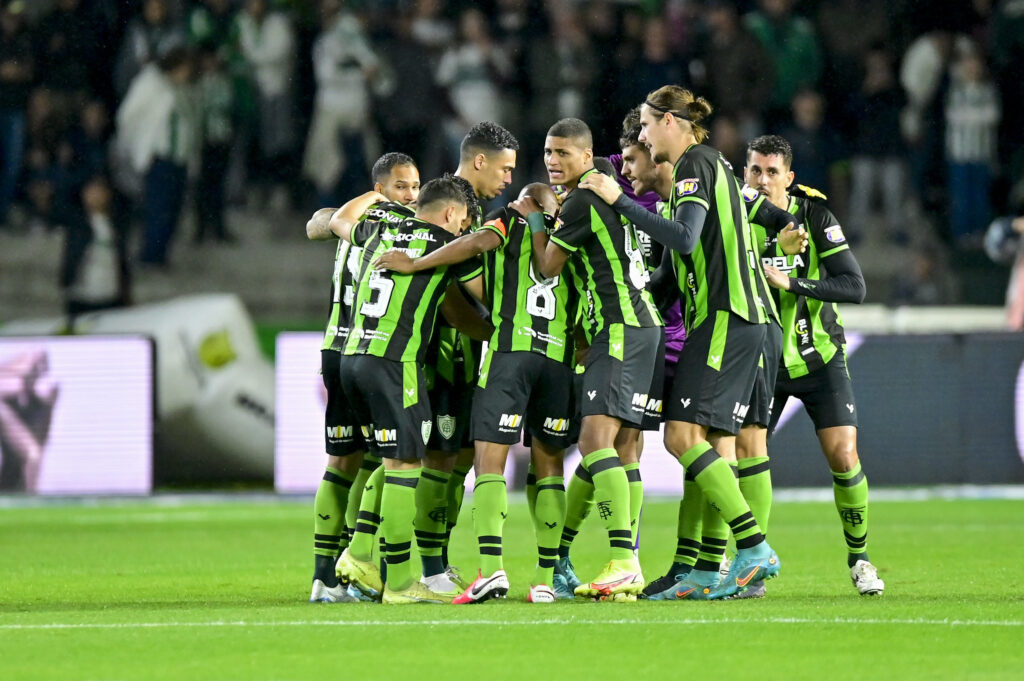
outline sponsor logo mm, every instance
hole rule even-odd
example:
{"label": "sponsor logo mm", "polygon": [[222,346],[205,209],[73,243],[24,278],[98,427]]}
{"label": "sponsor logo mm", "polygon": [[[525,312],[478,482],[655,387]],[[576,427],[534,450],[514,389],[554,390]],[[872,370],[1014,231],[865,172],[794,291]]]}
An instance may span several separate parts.
{"label": "sponsor logo mm", "polygon": [[353,435],[353,426],[334,426],[334,427],[326,427],[327,437],[331,439],[338,439],[351,438]]}
{"label": "sponsor logo mm", "polygon": [[374,429],[374,437],[377,442],[381,444],[397,442],[397,429]]}
{"label": "sponsor logo mm", "polygon": [[642,394],[634,393],[632,397],[632,406],[638,406],[642,408],[646,406],[648,399],[648,394]]}
{"label": "sponsor logo mm", "polygon": [[543,428],[552,432],[559,433],[568,431],[570,423],[569,419],[555,419],[546,417],[543,424]]}
{"label": "sponsor logo mm", "polygon": [[519,414],[506,414],[502,413],[500,417],[498,427],[518,428],[523,417]]}
{"label": "sponsor logo mm", "polygon": [[749,404],[745,405],[742,405],[736,401],[733,412],[733,416],[734,420],[741,422],[746,418],[747,413],[749,409]]}
{"label": "sponsor logo mm", "polygon": [[365,439],[369,439],[371,436],[371,426],[360,426],[361,432]]}

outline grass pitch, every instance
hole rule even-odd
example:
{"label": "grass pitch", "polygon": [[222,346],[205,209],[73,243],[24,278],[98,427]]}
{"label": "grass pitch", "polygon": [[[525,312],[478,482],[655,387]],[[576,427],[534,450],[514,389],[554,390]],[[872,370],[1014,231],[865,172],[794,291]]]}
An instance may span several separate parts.
{"label": "grass pitch", "polygon": [[[770,540],[784,561],[781,577],[768,583],[767,599],[741,602],[619,603],[560,602],[544,606],[523,602],[536,555],[525,504],[512,504],[506,527],[506,566],[513,588],[507,601],[474,606],[307,604],[311,571],[311,500],[190,502],[156,501],[0,508],[0,680],[215,679],[237,680],[340,679],[661,679],[1024,679],[1024,592],[1016,569],[1024,563],[1024,504],[1017,500],[873,502],[869,548],[887,587],[881,598],[861,598],[850,585],[839,523],[829,503],[777,503],[773,510]],[[651,500],[644,508],[641,557],[648,579],[661,575],[674,549],[675,503]],[[590,519],[572,552],[582,578],[593,576],[605,559],[603,531]],[[476,565],[468,504],[453,542],[453,561],[467,572]]]}

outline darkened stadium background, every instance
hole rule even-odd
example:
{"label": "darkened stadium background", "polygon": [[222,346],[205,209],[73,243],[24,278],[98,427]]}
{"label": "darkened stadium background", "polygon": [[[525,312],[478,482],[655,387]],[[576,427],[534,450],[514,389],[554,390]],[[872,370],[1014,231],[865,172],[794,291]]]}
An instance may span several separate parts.
{"label": "darkened stadium background", "polygon": [[[89,331],[92,308],[159,304],[185,295],[231,293],[242,302],[266,355],[273,357],[277,331],[320,329],[326,317],[333,247],[305,241],[304,224],[310,213],[370,188],[368,167],[382,151],[401,150],[417,159],[424,180],[456,167],[458,142],[472,123],[490,118],[509,128],[522,143],[513,184],[498,201],[508,199],[527,181],[544,179],[541,151],[545,130],[559,117],[578,116],[593,126],[596,155],[615,154],[622,116],[651,90],[668,82],[687,86],[714,104],[710,140],[741,173],[745,143],[757,134],[782,133],[794,146],[797,181],[825,191],[853,246],[868,283],[867,303],[887,306],[1002,305],[1009,271],[982,251],[983,234],[993,218],[1024,211],[1024,0],[640,0],[635,2],[379,0],[0,0],[0,326],[33,319],[18,332]],[[941,482],[1021,481],[1012,393],[1020,363],[1017,335],[998,340],[959,335],[866,341],[850,361],[862,415],[862,449],[887,458],[873,482],[939,482],[930,458],[948,459]],[[274,410],[258,393],[241,400],[217,382],[247,344],[213,326],[182,341],[197,391],[216,392],[265,423]],[[168,92],[147,91],[146,70],[179,68],[185,75],[172,98],[179,133],[174,150],[152,148],[149,110]],[[826,484],[807,420],[801,413],[778,436],[779,447],[802,449],[808,456],[776,463],[782,484]],[[168,249],[146,247],[150,228],[170,233]],[[106,297],[84,297],[86,271]],[[985,466],[964,464],[965,454],[987,457]],[[157,340],[156,362],[169,353]],[[144,93],[124,108],[133,88]],[[157,367],[156,390],[167,387]],[[156,399],[157,419],[168,401]]]}

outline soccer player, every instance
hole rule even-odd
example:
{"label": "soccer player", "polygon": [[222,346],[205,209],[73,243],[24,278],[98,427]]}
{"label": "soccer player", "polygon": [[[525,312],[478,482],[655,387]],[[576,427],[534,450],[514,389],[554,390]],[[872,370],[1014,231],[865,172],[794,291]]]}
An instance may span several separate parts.
{"label": "soccer player", "polygon": [[[460,592],[468,585],[448,563],[447,546],[461,508],[465,478],[473,462],[473,446],[469,428],[473,394],[480,362],[480,345],[478,341],[458,332],[442,318],[428,347],[426,367],[434,424],[417,493],[416,538],[421,557],[424,581],[435,591]],[[481,203],[495,198],[510,184],[519,146],[515,137],[503,127],[493,122],[483,122],[473,126],[461,142],[459,164],[453,178],[469,197],[472,210],[468,217],[468,229],[475,230],[481,226],[483,214]],[[461,294],[452,291],[446,305],[460,307],[460,318],[472,319],[474,310]]]}
{"label": "soccer player", "polygon": [[[766,332],[768,288],[753,246],[745,202],[738,183],[718,151],[702,143],[708,132],[700,124],[712,111],[707,101],[678,86],[665,86],[649,94],[641,108],[641,133],[637,139],[648,144],[654,161],[672,163],[674,185],[670,206],[671,220],[649,213],[619,193],[616,197],[602,196],[669,250],[683,302],[687,338],[665,410],[666,424],[665,442],[733,532],[739,551],[728,576],[719,583],[718,564],[698,558],[693,570],[659,596],[668,599],[729,597],[752,581],[777,575],[780,565],[778,557],[768,545],[738,487],[728,461],[735,459],[735,435],[747,414]],[[767,210],[763,221],[775,230],[783,230],[784,219]]]}
{"label": "soccer player", "polygon": [[549,233],[553,232],[558,205],[555,193],[545,184],[526,185],[518,201],[490,215],[481,229],[415,261],[396,251],[384,255],[375,264],[407,272],[418,271],[444,264],[450,265],[483,254],[485,299],[489,303],[495,330],[488,346],[474,399],[472,415],[476,477],[473,518],[480,551],[480,569],[477,579],[455,600],[455,604],[480,602],[505,595],[510,587],[502,562],[502,530],[507,511],[507,494],[504,473],[509,447],[520,439],[524,422],[531,437],[532,463],[536,478],[536,497],[532,511],[538,544],[538,561],[528,596],[529,602],[554,602],[552,579],[565,505],[562,462],[570,431],[572,412],[573,355],[572,328],[578,303],[576,291],[563,277],[545,278],[536,273],[531,260],[532,240],[529,220]]}
{"label": "soccer player", "polygon": [[[406,275],[376,270],[369,265],[384,251],[397,246],[416,256],[434,251],[452,240],[462,229],[467,216],[466,200],[461,188],[449,177],[435,179],[421,187],[415,217],[393,222],[386,219],[360,219],[368,207],[381,197],[374,192],[350,201],[330,219],[332,232],[364,249],[355,283],[349,335],[343,349],[338,372],[346,404],[340,437],[342,447],[356,448],[355,427],[372,436],[385,465],[380,507],[380,526],[386,541],[387,578],[382,590],[383,603],[450,602],[452,596],[434,592],[412,576],[410,557],[416,502],[416,489],[432,425],[423,369],[427,341],[432,333],[437,310],[451,278],[479,284],[480,268],[471,264],[436,268],[428,272]],[[352,582],[378,587],[380,577],[375,565],[345,550],[337,564],[338,573]]]}
{"label": "soccer player", "polygon": [[806,226],[811,237],[808,253],[790,257],[778,252],[764,234],[760,235],[770,247],[764,255],[764,269],[781,314],[785,332],[779,377],[775,387],[771,429],[775,428],[782,410],[790,396],[801,400],[814,424],[821,447],[832,473],[834,497],[847,546],[847,563],[853,585],[861,595],[880,595],[885,588],[867,554],[868,486],[857,452],[857,423],[855,401],[845,355],[845,338],[837,302],[862,303],[865,293],[864,278],[837,219],[826,207],[823,193],[797,184],[797,192],[788,192],[794,181],[792,148],[784,138],[772,135],[755,138],[748,147],[744,174],[746,183],[765,195],[775,205],[795,215]]}
{"label": "soccer player", "polygon": [[[366,479],[380,464],[380,458],[362,449],[342,457],[338,433],[343,398],[338,377],[338,364],[340,353],[348,334],[347,322],[353,297],[353,279],[360,261],[361,249],[347,240],[338,240],[331,287],[331,310],[321,349],[321,372],[327,395],[325,419],[327,466],[314,500],[314,576],[310,602],[346,602],[354,599],[338,581],[335,572],[335,563],[340,552],[347,543],[348,528],[355,527],[355,515]],[[403,206],[413,204],[418,196],[420,185],[418,170],[412,158],[402,153],[392,152],[384,155],[376,161],[371,172],[375,191],[381,194],[390,202]],[[338,208],[325,208],[316,212],[306,225],[307,237],[312,240],[336,238],[329,228],[330,218]]]}
{"label": "soccer player", "polygon": [[560,275],[568,260],[575,285],[583,298],[583,323],[590,344],[583,381],[581,430],[578,443],[584,468],[593,481],[595,508],[609,534],[610,562],[596,578],[575,588],[576,595],[610,597],[639,594],[643,587],[643,576],[633,549],[627,476],[620,461],[620,453],[634,447],[652,379],[662,322],[646,288],[648,274],[633,225],[590,191],[577,186],[594,171],[591,130],[583,121],[569,117],[556,122],[547,132],[544,153],[550,184],[564,185],[568,191],[561,209],[562,225],[550,238],[542,228],[533,228],[533,258],[538,275],[547,278]]}

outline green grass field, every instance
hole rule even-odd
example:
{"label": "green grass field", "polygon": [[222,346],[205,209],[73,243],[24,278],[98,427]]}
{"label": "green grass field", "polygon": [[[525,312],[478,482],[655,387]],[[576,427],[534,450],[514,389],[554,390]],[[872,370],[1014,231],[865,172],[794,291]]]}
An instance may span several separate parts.
{"label": "green grass field", "polygon": [[[860,598],[850,585],[835,510],[827,503],[778,503],[773,510],[771,540],[784,565],[764,600],[735,602],[627,603],[560,602],[546,607],[523,602],[535,554],[525,504],[513,504],[506,527],[506,567],[514,586],[507,601],[474,606],[307,604],[311,567],[311,500],[174,503],[159,501],[0,508],[0,680],[213,679],[263,680],[304,679],[669,679],[1024,679],[1024,589],[1015,569],[1024,563],[1024,503],[1015,500],[874,502],[869,549],[888,587],[882,598]],[[651,502],[644,509],[641,558],[649,579],[662,574],[674,547],[675,503]],[[599,525],[589,520],[572,554],[582,578],[594,574],[605,557]],[[467,570],[475,565],[467,507],[453,543],[453,562]]]}

